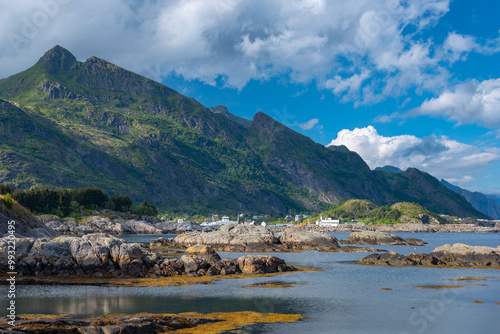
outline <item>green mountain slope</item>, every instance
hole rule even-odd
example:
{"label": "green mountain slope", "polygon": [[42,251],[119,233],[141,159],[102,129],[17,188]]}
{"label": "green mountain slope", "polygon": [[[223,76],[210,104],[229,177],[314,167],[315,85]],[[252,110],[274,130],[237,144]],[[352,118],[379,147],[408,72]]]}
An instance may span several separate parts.
{"label": "green mountain slope", "polygon": [[482,215],[438,182],[432,182],[429,189],[406,172],[394,177],[371,171],[359,155],[342,147],[327,148],[284,126],[263,113],[257,113],[251,122],[232,115],[223,107],[208,109],[196,101],[158,83],[95,57],[79,62],[67,49],[57,46],[50,50],[30,69],[0,81],[0,181],[13,183],[24,188],[36,185],[59,187],[97,186],[111,193],[127,193],[136,201],[146,200],[164,209],[191,212],[208,212],[215,210],[265,212],[284,212],[318,210],[351,198],[367,199],[379,205],[409,200],[425,205],[433,205],[434,195],[439,193],[437,205],[444,205],[437,212],[477,216]]}

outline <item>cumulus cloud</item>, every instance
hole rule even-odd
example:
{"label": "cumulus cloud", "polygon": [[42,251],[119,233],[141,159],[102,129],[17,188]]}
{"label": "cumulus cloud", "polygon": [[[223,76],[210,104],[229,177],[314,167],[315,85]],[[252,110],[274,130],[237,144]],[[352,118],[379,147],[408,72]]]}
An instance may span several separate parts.
{"label": "cumulus cloud", "polygon": [[58,43],[76,54],[81,60],[93,55],[107,59],[122,66],[157,79],[172,73],[181,75],[188,79],[198,79],[213,85],[219,77],[226,86],[240,88],[253,79],[264,80],[279,76],[296,83],[307,83],[315,79],[320,88],[330,90],[345,101],[358,101],[362,103],[373,103],[391,95],[401,94],[406,88],[413,86],[429,89],[442,86],[447,73],[432,56],[432,43],[415,40],[403,31],[408,27],[416,33],[432,26],[449,10],[449,0],[413,1],[403,5],[397,0],[376,1],[322,0],[223,0],[219,1],[187,0],[160,1],[114,0],[105,1],[43,0],[28,3],[0,0],[0,78],[17,72],[31,65],[48,49]]}
{"label": "cumulus cloud", "polygon": [[409,116],[421,115],[444,116],[450,118],[458,124],[471,123],[476,123],[485,127],[494,128],[500,127],[500,79],[493,79],[480,82],[476,80],[472,80],[458,85],[451,90],[446,90],[439,96],[435,98],[425,100],[419,107],[409,112]]}
{"label": "cumulus cloud", "polygon": [[226,86],[241,89],[251,80],[265,80],[276,77],[296,83],[308,83],[314,80],[320,89],[329,90],[344,102],[353,101],[357,104],[373,104],[392,96],[402,96],[410,89],[438,92],[446,88],[450,75],[442,60],[460,59],[470,52],[494,53],[500,50],[500,39],[478,42],[474,37],[451,33],[443,45],[435,45],[433,41],[419,39],[419,34],[435,25],[449,10],[450,0],[399,1],[347,0],[222,0],[218,1],[188,0],[159,1],[153,0],[110,0],[106,1],[46,0],[27,2],[0,0],[0,78],[22,71],[35,62],[45,51],[57,44],[66,47],[82,60],[90,56],[98,56],[157,80],[174,73],[188,79],[198,79],[213,86],[219,81]]}
{"label": "cumulus cloud", "polygon": [[318,124],[319,120],[318,118],[314,118],[304,123],[300,124],[299,125],[300,128],[304,130],[309,130],[313,128]]}
{"label": "cumulus cloud", "polygon": [[381,136],[373,126],[362,128],[356,128],[352,130],[345,129],[339,132],[336,138],[328,145],[344,145],[361,156],[371,168],[388,165],[395,166],[403,170],[412,167],[428,172],[434,176],[440,178],[459,180],[465,177],[469,180],[482,169],[495,162],[500,161],[500,148],[482,148],[458,142],[450,139],[445,136],[432,136],[421,138],[411,135],[402,135],[389,137]]}

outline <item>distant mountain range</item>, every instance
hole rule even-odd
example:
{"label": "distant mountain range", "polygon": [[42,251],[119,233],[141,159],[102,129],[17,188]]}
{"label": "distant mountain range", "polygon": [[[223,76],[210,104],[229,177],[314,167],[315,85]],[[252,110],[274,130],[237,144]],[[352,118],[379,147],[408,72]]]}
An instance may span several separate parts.
{"label": "distant mountain range", "polygon": [[192,213],[218,211],[279,213],[284,212],[317,211],[351,198],[366,199],[378,205],[388,205],[404,201],[417,203],[434,212],[462,216],[485,217],[461,196],[450,190],[429,174],[413,169],[398,173],[371,170],[359,155],[343,146],[325,147],[290,129],[259,111],[251,121],[235,116],[222,106],[209,109],[194,100],[158,83],[96,57],[80,62],[66,49],[56,46],[41,57],[37,63],[27,70],[0,81],[0,182],[8,182],[23,188],[34,186],[69,187],[96,186],[110,193],[127,193],[136,201],[146,200],[162,209]]}
{"label": "distant mountain range", "polygon": [[490,217],[497,219],[500,219],[500,201],[493,196],[488,196],[479,192],[472,192],[451,184],[443,179],[442,178],[441,183],[449,189],[463,196],[474,208]]}

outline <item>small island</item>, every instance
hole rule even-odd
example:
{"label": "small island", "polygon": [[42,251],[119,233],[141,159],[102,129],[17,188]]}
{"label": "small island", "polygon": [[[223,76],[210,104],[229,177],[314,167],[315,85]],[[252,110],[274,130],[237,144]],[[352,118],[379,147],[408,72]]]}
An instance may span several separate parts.
{"label": "small island", "polygon": [[411,253],[406,256],[396,253],[370,254],[359,261],[358,264],[367,265],[398,266],[428,266],[426,267],[438,266],[454,268],[463,267],[483,268],[500,269],[500,247],[472,246],[460,243],[452,245],[447,244],[436,248],[428,254],[418,253]]}

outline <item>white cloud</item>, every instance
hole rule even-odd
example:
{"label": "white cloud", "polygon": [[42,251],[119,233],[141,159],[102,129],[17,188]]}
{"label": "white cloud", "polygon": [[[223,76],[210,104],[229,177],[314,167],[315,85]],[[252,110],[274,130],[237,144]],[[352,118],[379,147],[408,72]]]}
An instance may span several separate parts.
{"label": "white cloud", "polygon": [[463,179],[465,174],[471,177],[482,169],[495,162],[500,161],[500,148],[482,148],[458,142],[450,139],[445,136],[433,136],[421,138],[411,135],[402,135],[389,137],[381,136],[372,125],[365,128],[356,128],[352,131],[345,129],[339,132],[336,138],[328,145],[344,145],[353,151],[357,152],[367,163],[372,168],[388,165],[396,166],[404,171],[411,166],[427,172],[436,177],[455,180]]}
{"label": "white cloud", "polygon": [[496,139],[500,139],[500,129],[497,129],[490,131],[485,135],[491,135],[496,137]]}
{"label": "white cloud", "polygon": [[[157,79],[174,72],[188,79],[196,78],[213,85],[219,76],[227,86],[241,88],[251,79],[263,80],[284,75],[293,82],[305,83],[315,80],[320,88],[329,89],[347,101],[358,100],[362,103],[372,103],[413,85],[420,87],[440,86],[442,80],[434,80],[424,73],[431,67],[440,76],[442,71],[430,54],[431,44],[412,40],[412,36],[403,34],[404,27],[413,26],[418,32],[430,27],[449,10],[449,0],[413,1],[401,6],[397,0],[376,1],[360,0],[354,2],[347,0],[328,1],[322,0],[223,0],[219,1],[187,0],[157,1],[115,0],[103,1],[45,0],[27,3],[0,0],[0,77],[4,77],[24,69],[32,64],[47,50],[57,44],[66,47],[81,59],[94,55]],[[26,26],[35,25],[36,33],[25,34]],[[48,10],[39,4],[50,4],[55,10]],[[46,17],[46,22],[36,21],[41,17]]]}
{"label": "white cloud", "polygon": [[457,53],[469,52],[474,49],[477,45],[474,38],[471,36],[463,36],[454,32],[449,34],[444,44],[445,48]]}
{"label": "white cloud", "polygon": [[57,44],[67,47],[81,60],[94,55],[158,80],[173,73],[215,85],[217,77],[228,87],[243,88],[251,79],[262,80],[277,77],[297,83],[309,83],[314,79],[320,89],[330,90],[344,102],[353,101],[357,104],[373,104],[392,96],[402,96],[409,90],[439,92],[446,88],[450,74],[442,61],[463,57],[470,52],[492,53],[500,50],[500,39],[479,42],[473,37],[451,33],[443,45],[435,45],[433,41],[420,39],[420,33],[432,27],[449,11],[450,0],[399,1],[347,0],[222,0],[218,1],[188,0],[157,1],[153,0],[111,0],[105,1],[45,0],[26,2],[0,0],[0,78],[22,71],[32,64],[47,50]]}
{"label": "white cloud", "polygon": [[401,115],[397,112],[395,112],[389,115],[378,115],[374,120],[375,123],[391,123],[395,118],[399,118],[400,116]]}
{"label": "white cloud", "polygon": [[494,128],[500,127],[500,79],[492,79],[480,82],[476,80],[472,80],[458,85],[452,90],[445,90],[439,97],[426,100],[417,108],[411,111],[408,115],[421,115],[444,116],[451,119],[459,124],[470,123],[476,123],[485,127]]}
{"label": "white cloud", "polygon": [[299,125],[300,128],[304,130],[309,130],[311,129],[318,124],[319,120],[318,118],[313,118],[315,119],[310,119],[310,120],[304,123],[300,124]]}

